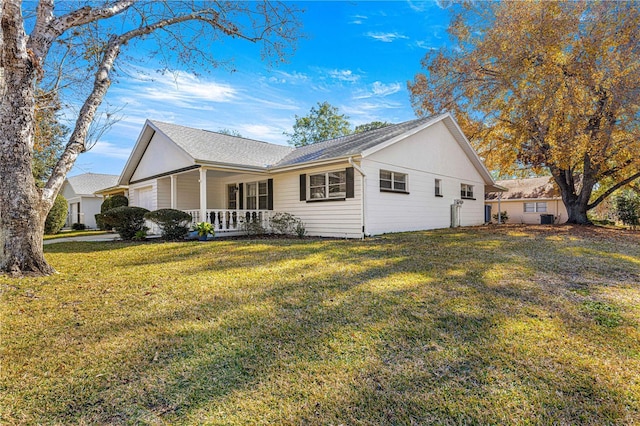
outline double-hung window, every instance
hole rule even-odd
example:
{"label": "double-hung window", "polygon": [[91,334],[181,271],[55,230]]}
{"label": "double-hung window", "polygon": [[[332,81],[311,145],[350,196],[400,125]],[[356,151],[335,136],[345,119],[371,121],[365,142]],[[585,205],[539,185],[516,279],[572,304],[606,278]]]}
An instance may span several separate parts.
{"label": "double-hung window", "polygon": [[524,205],[524,212],[527,213],[535,213],[537,212],[542,213],[547,212],[547,203],[545,202],[525,202]]}
{"label": "double-hung window", "polygon": [[435,179],[435,196],[438,197],[442,197],[442,180],[440,179]]}
{"label": "double-hung window", "polygon": [[258,210],[256,209],[266,210],[268,207],[268,186],[267,181],[261,181],[259,182],[251,182],[246,184],[246,209],[251,210]]}
{"label": "double-hung window", "polygon": [[346,197],[346,184],[347,182],[345,169],[340,171],[335,171],[309,175],[309,187],[310,199],[340,199]]}
{"label": "double-hung window", "polygon": [[384,170],[380,170],[380,191],[386,191],[407,192],[407,174],[395,172]]}
{"label": "double-hung window", "polygon": [[473,191],[473,185],[465,184],[461,184],[461,198],[466,199],[473,199],[474,196]]}

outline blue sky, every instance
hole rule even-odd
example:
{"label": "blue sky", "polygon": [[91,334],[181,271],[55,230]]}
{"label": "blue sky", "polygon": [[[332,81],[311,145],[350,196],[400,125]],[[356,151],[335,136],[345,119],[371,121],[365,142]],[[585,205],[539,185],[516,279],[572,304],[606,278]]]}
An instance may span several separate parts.
{"label": "blue sky", "polygon": [[347,1],[339,2],[307,1],[298,4],[306,11],[301,16],[305,38],[299,41],[295,52],[286,63],[270,68],[261,61],[256,47],[247,43],[221,43],[218,52],[221,58],[232,58],[235,73],[224,67],[194,72],[185,70],[163,75],[155,72],[153,60],[124,65],[127,71],[110,89],[105,101],[113,108],[120,108],[122,119],[103,135],[91,151],[80,155],[70,175],[86,172],[120,174],[146,118],[216,131],[222,129],[236,130],[245,137],[286,145],[287,137],[283,132],[292,130],[296,114],[303,117],[318,102],[328,101],[349,117],[353,126],[372,121],[402,122],[414,118],[406,85],[420,69],[420,61],[429,49],[438,49],[448,42],[447,28],[450,15],[434,2],[396,1]]}

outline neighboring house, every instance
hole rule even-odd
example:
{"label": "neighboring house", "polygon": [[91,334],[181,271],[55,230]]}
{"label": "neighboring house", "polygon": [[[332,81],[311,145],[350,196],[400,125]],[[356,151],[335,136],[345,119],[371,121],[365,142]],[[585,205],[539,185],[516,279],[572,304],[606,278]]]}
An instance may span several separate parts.
{"label": "neighboring house", "polygon": [[484,193],[488,190],[497,190],[487,170],[449,113],[411,121],[298,148],[278,145],[154,121],[146,122],[117,184],[129,188],[129,204],[149,209],[172,208],[190,212],[194,222],[207,220],[215,225],[217,235],[237,233],[243,220],[257,220],[268,226],[268,218],[277,212],[287,212],[299,217],[305,224],[308,235],[352,238],[385,233],[484,224]]}
{"label": "neighboring house", "polygon": [[119,177],[116,175],[86,173],[66,178],[61,193],[67,199],[68,207],[68,214],[66,226],[71,226],[75,223],[80,223],[89,228],[96,228],[95,215],[100,213],[100,209],[103,199],[103,195],[97,195],[96,192],[104,188],[116,186]]}
{"label": "neighboring house", "polygon": [[509,223],[518,223],[537,224],[544,223],[543,215],[553,215],[553,223],[558,223],[568,220],[568,215],[559,190],[551,176],[496,181],[497,185],[506,188],[506,192],[488,192],[485,198],[486,204],[491,206],[491,214],[496,214],[499,210],[507,212]]}

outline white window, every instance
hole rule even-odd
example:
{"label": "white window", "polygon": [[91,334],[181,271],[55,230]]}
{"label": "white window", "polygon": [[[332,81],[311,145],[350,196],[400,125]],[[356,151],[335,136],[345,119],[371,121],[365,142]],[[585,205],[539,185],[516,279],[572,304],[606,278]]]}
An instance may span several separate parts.
{"label": "white window", "polygon": [[547,203],[545,202],[525,202],[524,205],[524,212],[527,213],[538,213],[538,212],[542,213],[547,212]]}
{"label": "white window", "polygon": [[259,182],[251,182],[246,184],[246,210],[256,210],[258,209],[265,210],[268,208],[268,186],[267,181],[261,181]]}
{"label": "white window", "polygon": [[309,175],[309,189],[310,199],[346,198],[346,170]]}
{"label": "white window", "polygon": [[461,197],[464,198],[468,199],[473,198],[473,185],[463,184],[461,184]]}
{"label": "white window", "polygon": [[440,197],[442,197],[442,183],[441,179],[435,179],[435,196]]}
{"label": "white window", "polygon": [[380,187],[381,191],[390,191],[407,192],[407,175],[402,173],[388,171],[384,170],[380,170]]}

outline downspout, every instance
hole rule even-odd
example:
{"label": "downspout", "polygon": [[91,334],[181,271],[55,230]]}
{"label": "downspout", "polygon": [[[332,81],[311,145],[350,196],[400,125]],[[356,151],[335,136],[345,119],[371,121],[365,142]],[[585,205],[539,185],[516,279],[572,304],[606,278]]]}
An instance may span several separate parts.
{"label": "downspout", "polygon": [[498,224],[501,224],[501,204],[502,192],[499,192],[498,201]]}
{"label": "downspout", "polygon": [[365,191],[366,193],[365,181],[366,175],[362,169],[358,165],[353,162],[353,158],[349,156],[348,160],[349,164],[361,175],[361,220],[362,240],[365,236]]}

